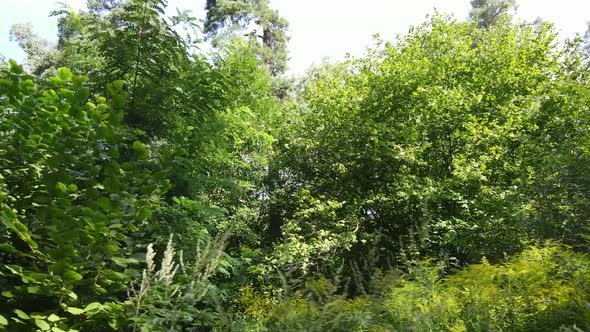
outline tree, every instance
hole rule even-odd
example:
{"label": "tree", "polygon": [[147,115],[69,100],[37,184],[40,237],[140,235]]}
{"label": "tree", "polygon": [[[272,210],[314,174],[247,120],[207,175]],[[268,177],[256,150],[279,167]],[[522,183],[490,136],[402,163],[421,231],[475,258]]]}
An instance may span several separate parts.
{"label": "tree", "polygon": [[59,49],[63,58],[62,65],[83,73],[89,73],[97,89],[104,89],[105,83],[118,79],[126,81],[126,89],[130,92],[125,119],[126,124],[144,131],[152,137],[163,137],[176,127],[176,122],[184,110],[174,102],[182,99],[181,95],[185,93],[181,86],[183,73],[187,73],[192,64],[188,46],[164,17],[165,1],[151,0],[131,0],[123,2],[103,1],[94,5],[96,10],[100,9],[100,15],[94,12],[75,13],[66,9],[60,12],[59,33]]}
{"label": "tree", "polygon": [[190,54],[190,45],[177,34],[171,23],[182,21],[174,18],[168,20],[163,17],[165,1],[151,1],[133,0],[100,15],[65,12],[61,19],[63,42],[61,48],[65,64],[82,72],[90,72],[91,82],[97,91],[103,90],[103,82],[118,78],[122,79],[129,94],[123,120],[126,125],[137,130],[154,146],[149,170],[164,173],[171,182],[171,188],[164,198],[169,204],[155,214],[158,220],[145,229],[145,237],[167,241],[169,231],[173,229],[189,239],[205,229],[213,234],[229,225],[218,222],[220,218],[232,218],[234,226],[241,225],[238,238],[246,238],[255,233],[248,228],[255,222],[262,174],[272,147],[273,133],[279,105],[273,93],[270,77],[266,69],[260,65],[257,50],[243,40],[226,43],[208,58],[198,54]]}
{"label": "tree", "polygon": [[[126,297],[119,292],[127,287],[135,270],[122,268],[139,261],[129,258],[149,242],[159,245],[175,233],[188,257],[195,254],[195,247],[208,235],[234,231],[227,251],[233,255],[260,242],[256,227],[261,184],[273,140],[274,125],[280,105],[273,93],[269,73],[260,64],[257,54],[246,42],[227,44],[210,58],[191,54],[188,46],[163,16],[165,1],[131,0],[112,10],[104,9],[100,14],[64,11],[60,20],[59,60],[86,76],[79,76],[66,69],[58,70],[59,76],[46,79],[26,74],[16,63],[2,64],[0,73],[0,143],[0,186],[0,288],[13,299],[0,303],[0,325],[17,310],[23,323],[25,312],[60,311],[72,307],[64,316],[78,315],[83,311],[75,306],[96,302],[83,317],[70,317],[69,326],[95,325],[96,330],[109,330],[91,317],[96,312],[108,312],[108,324],[114,327],[123,307],[117,300]],[[25,290],[23,283],[43,284],[41,291],[37,286]],[[106,301],[113,302],[109,309],[97,305]],[[205,324],[201,320],[188,317],[197,324]],[[43,326],[43,322],[25,322]],[[54,324],[65,324],[65,318]],[[243,273],[250,273],[244,264]]]}
{"label": "tree", "polygon": [[93,13],[98,14],[107,12],[111,11],[116,8],[120,8],[124,1],[125,0],[87,0],[87,8]]}
{"label": "tree", "polygon": [[590,22],[587,23],[588,26],[587,30],[584,35],[583,37],[584,43],[584,49],[587,54],[590,55]]}
{"label": "tree", "polygon": [[589,183],[584,179],[589,169],[584,163],[587,157],[584,146],[589,123],[585,111],[587,96],[586,83],[585,70],[573,56],[570,60],[553,46],[555,35],[549,25],[533,26],[503,24],[481,29],[435,16],[431,21],[395,43],[378,45],[367,57],[316,70],[300,96],[299,117],[290,127],[292,135],[279,150],[284,206],[280,206],[282,238],[274,248],[279,264],[299,264],[303,270],[316,263],[321,272],[345,262],[350,269],[348,275],[370,278],[372,269],[390,267],[411,257],[451,255],[463,262],[476,262],[484,255],[491,260],[502,259],[505,253],[518,252],[526,241],[561,238],[571,244],[583,229],[583,220],[587,220]]}
{"label": "tree", "polygon": [[50,44],[47,40],[42,38],[33,31],[32,23],[25,23],[23,24],[16,24],[11,27],[10,32],[10,40],[17,42],[20,47],[24,50],[27,56],[27,63],[33,73],[39,75],[56,64],[58,55],[57,51],[54,46]]}
{"label": "tree", "polygon": [[470,20],[477,23],[477,26],[481,28],[487,28],[496,24],[500,18],[507,15],[511,16],[511,11],[515,11],[517,7],[516,0],[471,0],[471,4],[472,8],[469,14]]}
{"label": "tree", "polygon": [[288,22],[279,15],[278,11],[270,8],[268,0],[241,0],[237,1],[221,0],[208,0],[206,4],[207,17],[205,22],[204,29],[209,38],[218,39],[223,39],[226,35],[245,34],[256,45],[260,45],[260,55],[272,76],[276,76],[286,71],[288,37],[287,36]]}

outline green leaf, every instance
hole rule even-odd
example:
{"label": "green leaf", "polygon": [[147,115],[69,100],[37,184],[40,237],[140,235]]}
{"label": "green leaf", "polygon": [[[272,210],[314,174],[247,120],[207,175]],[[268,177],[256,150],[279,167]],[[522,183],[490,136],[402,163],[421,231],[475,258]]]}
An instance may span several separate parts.
{"label": "green leaf", "polygon": [[20,324],[27,324],[24,321],[16,317],[11,317],[11,321],[12,320]]}
{"label": "green leaf", "polygon": [[56,77],[52,77],[48,80],[56,87],[62,87],[64,82],[63,81],[62,79]]}
{"label": "green leaf", "polygon": [[72,78],[72,73],[68,68],[63,67],[59,68],[58,69],[58,77],[64,81],[70,81]]}
{"label": "green leaf", "polygon": [[126,99],[125,95],[121,94],[113,94],[111,98],[112,106],[114,109],[118,109],[122,108],[125,104],[126,103]]}
{"label": "green leaf", "polygon": [[11,59],[9,60],[10,66],[10,70],[13,72],[18,74],[23,73],[24,70],[23,70],[22,66],[18,65],[18,64],[15,60]]}
{"label": "green leaf", "polygon": [[88,304],[84,309],[85,312],[91,311],[99,309],[100,309],[104,306],[100,303],[98,302],[95,302]]}
{"label": "green leaf", "polygon": [[142,159],[147,157],[148,155],[149,157],[149,151],[145,145],[142,142],[138,141],[134,141],[132,145],[132,147],[137,153],[138,158]]}
{"label": "green leaf", "polygon": [[10,210],[6,210],[4,211],[0,211],[0,220],[3,224],[17,233],[19,237],[33,249],[36,249],[38,246],[36,242],[32,240],[29,234],[28,228],[23,224],[17,220],[14,211]]}
{"label": "green leaf", "polygon": [[0,315],[0,325],[4,325],[4,326],[8,325],[8,321],[4,316]]}
{"label": "green leaf", "polygon": [[74,315],[80,315],[84,313],[85,311],[83,309],[74,307],[67,307],[65,310],[70,313]]}
{"label": "green leaf", "polygon": [[75,271],[73,270],[68,270],[63,274],[63,278],[68,281],[78,281],[84,278],[83,277],[83,276]]}
{"label": "green leaf", "polygon": [[69,297],[73,300],[77,300],[78,299],[78,295],[75,293],[71,291],[67,293],[68,297]]}
{"label": "green leaf", "polygon": [[122,267],[125,267],[130,264],[139,264],[139,262],[137,259],[129,258],[116,257],[112,257],[111,260],[116,264]]}
{"label": "green leaf", "polygon": [[47,318],[48,321],[51,322],[55,322],[61,320],[61,317],[58,316],[54,314],[50,314]]}
{"label": "green leaf", "polygon": [[122,282],[120,281],[125,281],[129,279],[129,277],[123,273],[107,269],[103,270],[103,272],[105,277],[113,281]]}
{"label": "green leaf", "polygon": [[133,142],[132,147],[135,150],[141,150],[145,149],[145,145],[141,142],[136,140],[136,141]]}
{"label": "green leaf", "polygon": [[124,85],[124,81],[120,80],[117,80],[112,83],[114,88],[119,91],[121,91],[122,90]]}
{"label": "green leaf", "polygon": [[14,298],[14,294],[10,291],[3,291],[2,290],[1,295],[8,298]]}
{"label": "green leaf", "polygon": [[57,182],[56,187],[58,190],[65,193],[67,190],[67,186],[61,182]]}
{"label": "green leaf", "polygon": [[38,319],[35,319],[35,324],[43,331],[47,331],[51,329],[51,327],[46,321]]}
{"label": "green leaf", "polygon": [[83,87],[75,93],[74,100],[75,103],[82,104],[90,95],[90,91],[87,87]]}
{"label": "green leaf", "polygon": [[39,293],[40,287],[38,286],[28,286],[27,288],[27,292],[30,294],[35,294]]}
{"label": "green leaf", "polygon": [[4,243],[2,244],[0,244],[0,251],[4,251],[10,253],[18,254],[19,252],[12,244]]}
{"label": "green leaf", "polygon": [[15,309],[14,312],[18,317],[25,320],[29,320],[31,318],[26,313],[19,309]]}
{"label": "green leaf", "polygon": [[98,198],[96,201],[97,206],[105,210],[106,211],[110,211],[112,207],[111,201],[109,198],[103,197]]}

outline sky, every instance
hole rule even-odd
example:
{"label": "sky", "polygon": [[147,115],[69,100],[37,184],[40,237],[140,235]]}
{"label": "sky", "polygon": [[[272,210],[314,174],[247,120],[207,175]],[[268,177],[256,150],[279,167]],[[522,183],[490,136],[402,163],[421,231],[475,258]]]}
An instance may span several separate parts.
{"label": "sky", "polygon": [[[291,74],[302,74],[312,63],[319,63],[325,58],[340,60],[348,53],[358,56],[362,55],[366,47],[371,44],[373,34],[379,34],[383,39],[391,40],[398,34],[406,34],[411,25],[418,25],[426,19],[426,15],[433,13],[435,9],[443,13],[453,14],[456,19],[463,20],[467,17],[470,6],[470,0],[416,0],[410,1],[388,0],[271,0],[271,6],[290,22],[289,65]],[[48,17],[51,10],[58,8],[58,0],[0,0],[0,53],[9,58],[14,58],[22,62],[25,55],[14,42],[9,42],[9,30],[11,25],[17,23],[31,22],[36,32],[45,38],[55,42],[57,31],[55,17]],[[532,21],[537,17],[554,22],[562,37],[572,36],[576,33],[583,34],[587,28],[586,22],[590,20],[590,0],[563,0],[559,1],[537,0],[517,0],[519,6],[517,19]],[[205,0],[169,0],[169,12],[174,13],[176,7],[193,10],[196,17],[204,18],[204,9]],[[84,8],[86,0],[61,0],[76,9]]]}

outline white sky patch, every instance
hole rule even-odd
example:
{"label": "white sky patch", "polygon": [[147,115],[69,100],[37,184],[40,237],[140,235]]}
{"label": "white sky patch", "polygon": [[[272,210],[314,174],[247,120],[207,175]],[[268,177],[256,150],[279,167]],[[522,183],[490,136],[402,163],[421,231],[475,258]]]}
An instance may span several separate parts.
{"label": "white sky patch", "polygon": [[[470,6],[470,0],[419,0],[409,1],[387,0],[271,0],[271,6],[290,22],[289,65],[291,74],[300,74],[313,63],[320,63],[325,56],[335,60],[342,60],[347,53],[354,55],[362,55],[367,46],[371,44],[373,34],[379,34],[383,39],[390,40],[398,34],[406,34],[410,26],[422,23],[428,14],[432,14],[435,8],[442,13],[452,14],[459,20],[466,19]],[[32,22],[36,31],[42,36],[51,40],[56,40],[56,19],[48,17],[50,11],[57,8],[58,1],[50,0],[0,0],[2,5],[0,13],[0,53],[23,62],[24,54],[15,43],[8,43],[8,32],[11,25],[17,23]],[[590,20],[590,0],[562,0],[558,2],[545,0],[517,0],[519,5],[518,18],[531,21],[538,17],[555,23],[562,36],[572,36],[576,33],[583,34],[587,27],[586,22]],[[169,0],[169,15],[175,14],[175,7],[192,9],[197,18],[204,19],[205,0]],[[84,8],[86,0],[66,0],[65,2],[76,9]]]}

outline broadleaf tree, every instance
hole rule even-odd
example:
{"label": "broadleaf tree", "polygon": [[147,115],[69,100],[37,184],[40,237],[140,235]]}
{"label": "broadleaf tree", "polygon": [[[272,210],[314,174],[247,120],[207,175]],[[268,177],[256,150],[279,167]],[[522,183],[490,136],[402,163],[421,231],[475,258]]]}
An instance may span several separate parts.
{"label": "broadleaf tree", "polygon": [[[281,150],[282,193],[286,195],[279,224],[281,241],[276,244],[276,262],[288,266],[297,262],[304,271],[311,266],[328,269],[349,263],[349,278],[370,277],[374,268],[389,268],[406,259],[423,255],[450,256],[463,263],[478,261],[483,256],[496,260],[511,252],[518,252],[529,241],[557,238],[576,244],[576,233],[583,232],[586,181],[581,180],[587,169],[577,162],[586,159],[583,144],[576,148],[574,141],[585,142],[586,115],[587,80],[582,63],[554,48],[555,36],[550,24],[527,26],[508,24],[491,26],[487,29],[473,29],[475,23],[459,23],[435,15],[432,20],[396,42],[377,45],[366,57],[318,70],[305,88],[300,105],[301,120],[292,123],[293,137]],[[564,65],[570,67],[571,73],[563,72]]]}

